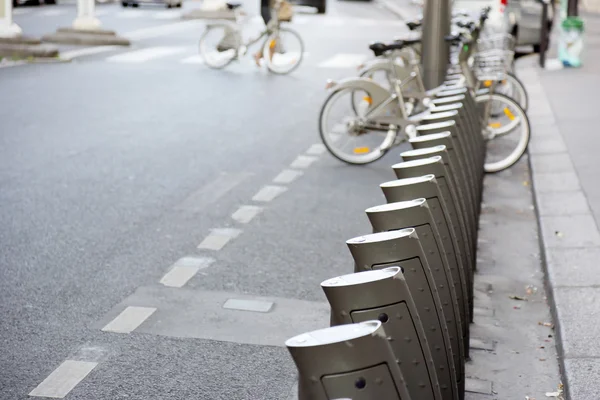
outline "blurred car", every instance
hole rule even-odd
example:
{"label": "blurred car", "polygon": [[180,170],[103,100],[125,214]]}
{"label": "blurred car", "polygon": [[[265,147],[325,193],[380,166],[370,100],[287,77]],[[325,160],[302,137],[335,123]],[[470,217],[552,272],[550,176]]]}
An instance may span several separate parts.
{"label": "blurred car", "polygon": [[326,0],[288,0],[294,5],[296,5],[312,7],[316,8],[318,13],[323,15],[326,11]]}
{"label": "blurred car", "polygon": [[178,8],[182,7],[182,0],[122,0],[121,3],[123,7],[127,7],[131,5],[133,7],[139,7],[140,4],[164,4],[167,8],[178,7]]}
{"label": "blurred car", "polygon": [[41,3],[48,4],[56,4],[56,0],[42,0],[44,1],[38,0],[12,0],[12,4],[14,9],[20,5],[40,5]]}
{"label": "blurred car", "polygon": [[[516,46],[533,46],[535,52],[539,51],[542,23],[542,4],[537,0],[454,0],[454,9],[463,9],[472,12],[478,12],[485,7],[490,6],[492,9],[489,20],[485,23],[496,31],[501,31],[511,33],[515,38]],[[548,9],[548,18],[545,23],[551,31],[554,15],[554,4]]]}

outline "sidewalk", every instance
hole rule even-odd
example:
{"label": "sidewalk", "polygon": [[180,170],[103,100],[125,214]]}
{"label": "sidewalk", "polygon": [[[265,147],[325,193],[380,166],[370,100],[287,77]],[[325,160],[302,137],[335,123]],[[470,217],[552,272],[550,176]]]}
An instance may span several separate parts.
{"label": "sidewalk", "polygon": [[600,158],[597,153],[600,142],[600,124],[597,119],[600,88],[600,14],[581,14],[585,21],[585,48],[583,68],[543,71],[537,65],[537,56],[520,60],[516,72],[526,85],[530,96],[530,109],[528,113],[532,124],[532,140],[529,148],[536,206],[540,227],[542,252],[547,265],[547,285],[556,323],[557,343],[567,398],[574,400],[591,400],[600,398],[600,274],[597,263],[600,258],[600,234],[597,227],[600,217]]}

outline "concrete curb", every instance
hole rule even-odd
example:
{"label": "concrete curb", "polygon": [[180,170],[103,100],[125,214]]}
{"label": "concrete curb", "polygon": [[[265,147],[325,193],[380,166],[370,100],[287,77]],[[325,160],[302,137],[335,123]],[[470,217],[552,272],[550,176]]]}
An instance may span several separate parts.
{"label": "concrete curb", "polygon": [[212,10],[194,9],[182,15],[182,19],[186,20],[195,19],[212,19],[231,20],[235,20],[235,13],[230,10]]}
{"label": "concrete curb", "polygon": [[520,60],[517,69],[518,75],[525,84],[530,96],[530,108],[528,112],[533,132],[529,150],[535,202],[539,226],[542,256],[546,269],[546,284],[554,315],[557,344],[566,398],[571,400],[600,399],[600,385],[594,384],[600,377],[600,314],[597,309],[600,296],[600,277],[594,264],[600,257],[600,233],[578,178],[562,134],[558,128],[555,117],[539,77],[542,71],[536,64],[538,57],[527,57]]}
{"label": "concrete curb", "polygon": [[128,39],[118,36],[113,31],[103,30],[85,31],[72,29],[73,28],[59,28],[55,33],[43,36],[42,41],[47,42],[64,44],[87,45],[95,46],[112,45],[129,46],[130,42]]}
{"label": "concrete curb", "polygon": [[57,57],[59,54],[58,48],[54,46],[43,44],[36,44],[10,43],[4,42],[0,44],[0,57],[20,58],[39,57],[48,58]]}

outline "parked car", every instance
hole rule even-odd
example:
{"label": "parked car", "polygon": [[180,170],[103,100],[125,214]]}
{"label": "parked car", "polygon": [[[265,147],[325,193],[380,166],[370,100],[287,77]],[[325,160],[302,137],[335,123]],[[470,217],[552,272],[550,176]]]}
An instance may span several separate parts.
{"label": "parked car", "polygon": [[[533,46],[534,51],[539,51],[542,22],[542,4],[537,0],[454,0],[454,9],[464,9],[470,11],[477,12],[485,7],[490,6],[492,9],[489,20],[486,23],[496,30],[511,33],[515,38],[516,46]],[[548,18],[546,23],[551,30],[554,16],[554,6],[549,7]]]}
{"label": "parked car", "polygon": [[178,7],[178,8],[182,7],[182,0],[122,0],[121,3],[123,7],[127,7],[131,5],[133,7],[139,7],[139,5],[144,3],[157,4],[164,4],[168,8],[174,7]]}
{"label": "parked car", "polygon": [[14,9],[20,5],[40,5],[42,2],[47,5],[50,4],[56,4],[56,0],[42,0],[44,1],[38,0],[12,0],[12,4]]}

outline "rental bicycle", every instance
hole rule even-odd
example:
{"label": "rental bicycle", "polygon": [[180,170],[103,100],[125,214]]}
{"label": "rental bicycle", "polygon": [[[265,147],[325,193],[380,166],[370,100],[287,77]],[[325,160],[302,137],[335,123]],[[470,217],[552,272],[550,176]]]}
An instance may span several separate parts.
{"label": "rental bicycle", "polygon": [[262,41],[260,45],[265,63],[269,71],[276,74],[287,74],[299,67],[304,55],[304,44],[299,34],[292,29],[282,26],[279,17],[279,9],[282,1],[276,1],[272,19],[259,36],[245,41],[243,37],[241,26],[246,16],[241,12],[241,4],[235,3],[227,3],[228,8],[234,12],[235,22],[222,20],[207,24],[207,28],[199,40],[199,52],[208,68],[220,69],[225,67],[235,60],[240,60],[247,52],[249,47]]}

